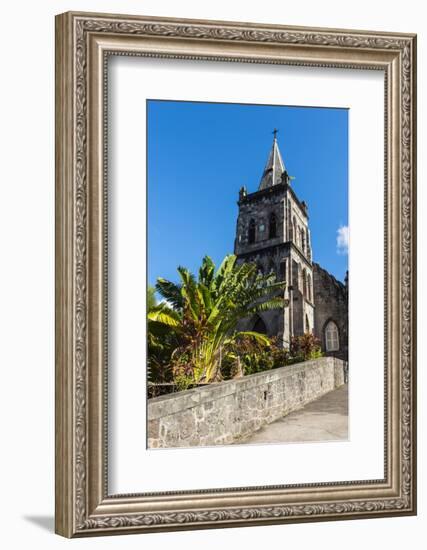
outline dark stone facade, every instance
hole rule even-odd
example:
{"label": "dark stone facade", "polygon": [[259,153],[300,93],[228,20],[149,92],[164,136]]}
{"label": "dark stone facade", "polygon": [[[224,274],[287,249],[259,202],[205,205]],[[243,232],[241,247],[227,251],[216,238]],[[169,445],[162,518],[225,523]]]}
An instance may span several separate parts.
{"label": "dark stone facade", "polygon": [[[314,300],[315,304],[314,319],[314,333],[321,341],[322,345],[322,349],[326,355],[334,356],[348,361],[348,276],[344,284],[330,274],[317,263],[313,263],[314,291]],[[328,323],[335,323],[338,330],[338,350],[328,351],[326,343],[326,331]]]}
{"label": "dark stone facade", "polygon": [[241,319],[239,330],[256,330],[278,338],[285,348],[290,346],[291,338],[308,332],[313,333],[320,341],[325,354],[348,360],[348,298],[347,285],[340,282],[317,264],[313,263],[307,204],[299,199],[290,183],[292,179],[286,170],[275,135],[270,153],[257,191],[248,193],[245,187],[240,188],[238,204],[239,208],[234,249],[238,263],[247,262],[255,263],[261,273],[275,273],[277,280],[286,282],[284,297],[289,305],[281,310],[271,310],[249,319]]}

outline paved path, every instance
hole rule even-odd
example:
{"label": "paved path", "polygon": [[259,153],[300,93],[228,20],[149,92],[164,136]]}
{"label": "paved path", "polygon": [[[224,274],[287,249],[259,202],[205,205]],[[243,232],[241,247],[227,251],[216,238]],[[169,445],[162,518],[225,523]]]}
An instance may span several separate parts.
{"label": "paved path", "polygon": [[246,439],[238,443],[269,443],[325,441],[348,440],[348,385],[343,386],[332,391],[301,409],[290,414],[262,428]]}

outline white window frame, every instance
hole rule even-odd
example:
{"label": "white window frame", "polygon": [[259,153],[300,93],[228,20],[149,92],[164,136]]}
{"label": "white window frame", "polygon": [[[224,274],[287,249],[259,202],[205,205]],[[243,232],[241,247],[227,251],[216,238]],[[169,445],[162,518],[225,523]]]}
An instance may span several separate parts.
{"label": "white window frame", "polygon": [[334,321],[330,320],[327,324],[325,328],[325,343],[326,351],[329,352],[335,351],[339,351],[339,333],[337,324]]}

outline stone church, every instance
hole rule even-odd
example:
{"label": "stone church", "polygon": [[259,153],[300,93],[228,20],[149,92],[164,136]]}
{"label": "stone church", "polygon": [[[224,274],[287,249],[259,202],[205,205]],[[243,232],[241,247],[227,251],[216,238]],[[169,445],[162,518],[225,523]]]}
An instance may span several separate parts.
{"label": "stone church", "polygon": [[273,142],[257,192],[248,193],[245,186],[240,189],[234,250],[238,262],[255,262],[262,273],[273,272],[278,280],[286,281],[285,297],[289,305],[280,310],[272,310],[242,321],[242,329],[253,330],[272,336],[277,336],[288,348],[292,337],[310,332],[320,339],[323,353],[347,360],[348,356],[348,276],[343,284],[313,261],[307,204],[299,199],[291,183],[293,178],[288,174],[280,152],[275,129]]}

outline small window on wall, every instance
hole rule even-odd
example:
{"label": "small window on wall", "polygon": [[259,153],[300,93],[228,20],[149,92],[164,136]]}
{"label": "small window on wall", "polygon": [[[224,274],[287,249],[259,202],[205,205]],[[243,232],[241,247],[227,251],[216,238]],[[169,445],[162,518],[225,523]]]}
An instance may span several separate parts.
{"label": "small window on wall", "polygon": [[256,225],[254,220],[252,218],[249,223],[248,240],[249,244],[251,244],[255,242]]}
{"label": "small window on wall", "polygon": [[276,215],[273,213],[271,213],[269,221],[269,238],[275,238],[277,235],[277,230]]}
{"label": "small window on wall", "polygon": [[281,282],[286,280],[286,260],[283,260],[280,264],[280,270],[279,272]]}
{"label": "small window on wall", "polygon": [[326,351],[330,352],[339,350],[339,339],[338,328],[334,321],[329,321],[325,328],[325,337]]}

